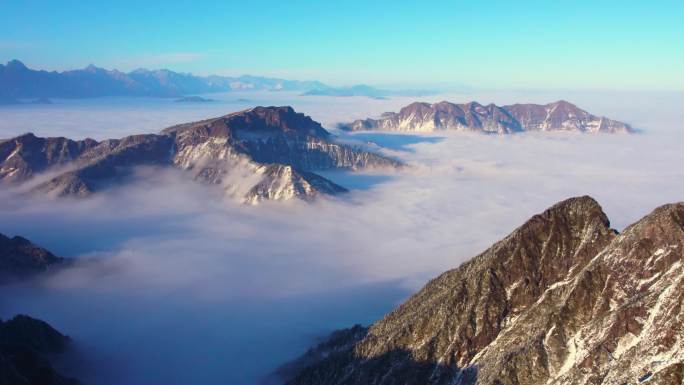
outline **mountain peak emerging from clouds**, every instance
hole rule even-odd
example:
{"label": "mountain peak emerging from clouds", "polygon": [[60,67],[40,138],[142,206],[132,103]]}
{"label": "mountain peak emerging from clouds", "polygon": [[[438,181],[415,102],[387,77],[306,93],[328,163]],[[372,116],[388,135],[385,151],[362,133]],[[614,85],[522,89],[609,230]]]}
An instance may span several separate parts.
{"label": "mountain peak emerging from clouds", "polygon": [[432,104],[420,102],[414,102],[400,109],[399,113],[389,112],[383,114],[377,119],[364,119],[341,125],[342,129],[353,131],[370,130],[432,132],[442,130],[470,131],[505,134],[529,131],[571,131],[593,133],[601,132],[610,133],[629,133],[635,131],[628,124],[606,118],[593,115],[566,101],[562,100],[545,105],[531,104],[517,104],[499,107],[494,104],[483,105],[475,101],[463,104],[457,104],[444,101]]}
{"label": "mountain peak emerging from clouds", "polygon": [[225,137],[242,135],[265,135],[277,133],[310,136],[318,138],[327,138],[331,135],[319,123],[302,113],[297,113],[291,106],[275,106],[265,107],[259,106],[253,108],[233,113],[220,117],[207,120],[170,127],[164,130],[165,133],[177,133],[192,130],[206,130],[208,135]]}
{"label": "mountain peak emerging from clouds", "polygon": [[42,138],[27,134],[0,142],[0,181],[18,186],[52,172],[57,174],[34,186],[31,191],[57,196],[88,196],[115,182],[124,183],[134,167],[145,165],[181,169],[197,181],[220,186],[230,195],[249,203],[272,199],[281,200],[295,198],[308,200],[320,195],[331,195],[346,191],[343,187],[313,173],[317,170],[342,169],[392,168],[401,166],[400,162],[356,147],[336,142],[318,122],[288,106],[257,107],[215,118],[170,127],[157,134],[136,135],[98,142],[91,139],[76,141],[64,138]]}
{"label": "mountain peak emerging from clouds", "polygon": [[533,217],[509,235],[466,263],[435,278],[409,299],[365,331],[350,329],[336,334],[333,339],[310,351],[299,364],[288,365],[297,369],[287,385],[380,385],[384,384],[437,385],[600,384],[636,384],[646,382],[664,385],[680,385],[684,379],[684,320],[682,316],[684,281],[684,202],[661,206],[619,234],[610,228],[607,217],[596,201],[586,196],[566,200]]}

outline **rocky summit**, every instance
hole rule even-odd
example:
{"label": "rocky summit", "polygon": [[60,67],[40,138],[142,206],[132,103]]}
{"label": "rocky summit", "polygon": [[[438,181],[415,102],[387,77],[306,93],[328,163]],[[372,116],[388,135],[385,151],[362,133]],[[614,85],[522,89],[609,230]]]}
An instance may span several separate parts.
{"label": "rocky summit", "polygon": [[564,201],[533,217],[511,234],[468,262],[435,278],[416,294],[367,330],[354,328],[336,333],[331,340],[307,353],[289,376],[289,385],[362,384],[368,385],[401,384],[465,385],[470,384],[517,385],[558,384],[682,384],[684,375],[684,203],[666,205],[658,208],[619,234],[610,228],[608,219],[597,202],[587,196]]}
{"label": "rocky summit", "polygon": [[64,262],[63,258],[57,257],[49,251],[45,249],[35,245],[25,238],[18,236],[10,238],[0,233],[0,284],[26,278],[52,270]]}
{"label": "rocky summit", "polygon": [[500,107],[493,104],[484,105],[474,102],[458,104],[443,101],[433,104],[416,102],[404,107],[398,113],[392,112],[385,113],[378,119],[357,120],[348,124],[342,124],[339,128],[350,131],[375,130],[398,131],[431,132],[441,130],[450,130],[505,134],[529,131],[568,131],[592,133],[602,132],[609,133],[628,133],[634,131],[628,124],[591,114],[566,101],[559,101],[545,105],[531,104],[517,104]]}
{"label": "rocky summit", "polygon": [[76,141],[64,138],[41,138],[28,134],[0,142],[0,182],[16,185],[23,183],[31,186],[31,191],[57,196],[71,196],[84,197],[114,184],[124,182],[134,166],[151,165],[186,170],[195,180],[220,185],[228,192],[247,202],[253,203],[269,199],[312,198],[321,194],[334,194],[347,191],[342,187],[312,172],[317,170],[338,169],[360,170],[373,168],[400,167],[401,162],[355,147],[338,143],[319,123],[289,107],[258,107],[217,118],[170,127],[157,134],[136,135],[97,142],[91,139]]}

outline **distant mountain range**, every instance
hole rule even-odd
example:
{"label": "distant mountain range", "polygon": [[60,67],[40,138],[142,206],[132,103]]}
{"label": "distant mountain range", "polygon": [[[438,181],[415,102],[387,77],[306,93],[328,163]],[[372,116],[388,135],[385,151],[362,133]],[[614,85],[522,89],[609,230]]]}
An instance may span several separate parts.
{"label": "distant mountain range", "polygon": [[[317,81],[302,81],[245,75],[237,77],[231,77],[214,75],[208,76],[197,76],[187,73],[180,73],[164,69],[158,70],[139,69],[127,73],[116,70],[109,70],[91,65],[86,68],[61,72],[30,69],[18,60],[13,60],[4,65],[0,64],[0,104],[14,104],[26,99],[53,98],[83,98],[111,96],[179,97],[197,94],[234,91],[287,91],[300,92],[306,95],[341,96],[366,96],[376,98],[409,93],[413,91],[393,91],[381,90],[367,86],[355,86],[347,88],[336,88]],[[421,96],[420,91],[416,91],[415,96]]]}
{"label": "distant mountain range", "polygon": [[392,112],[383,113],[381,118],[357,120],[351,123],[339,125],[341,129],[350,131],[373,130],[418,132],[430,132],[443,130],[469,131],[505,134],[529,131],[572,131],[592,133],[600,132],[613,133],[629,133],[634,131],[630,125],[603,117],[593,115],[566,101],[559,101],[545,105],[531,104],[517,104],[500,107],[493,104],[483,105],[476,102],[457,104],[445,101],[433,104],[416,102],[401,109],[398,113]]}
{"label": "distant mountain range", "polygon": [[405,302],[367,329],[358,326],[334,333],[329,340],[310,350],[300,359],[277,370],[287,385],[439,385],[638,384],[681,385],[684,380],[684,215],[684,203],[663,205],[624,230],[621,234],[610,228],[609,220],[597,202],[586,196],[566,200],[533,217],[509,235],[466,263],[435,278]]}
{"label": "distant mountain range", "polygon": [[328,88],[313,89],[303,93],[303,95],[318,96],[335,96],[339,97],[362,96],[378,99],[384,99],[393,96],[424,96],[434,94],[434,92],[426,90],[394,90],[380,89],[366,85],[357,85],[350,87]]}
{"label": "distant mountain range", "polygon": [[64,138],[41,138],[29,133],[15,138],[0,141],[0,182],[8,186],[30,187],[30,192],[59,196],[84,197],[111,186],[113,182],[124,183],[134,166],[153,165],[184,170],[195,180],[221,186],[226,193],[248,203],[257,203],[263,200],[311,199],[319,195],[334,195],[347,190],[312,171],[342,168],[354,170],[386,167],[393,168],[402,166],[401,162],[355,147],[339,143],[317,122],[289,107],[256,107],[217,118],[170,127],[158,134],[134,135],[119,139],[96,141],[91,139],[75,140]]}

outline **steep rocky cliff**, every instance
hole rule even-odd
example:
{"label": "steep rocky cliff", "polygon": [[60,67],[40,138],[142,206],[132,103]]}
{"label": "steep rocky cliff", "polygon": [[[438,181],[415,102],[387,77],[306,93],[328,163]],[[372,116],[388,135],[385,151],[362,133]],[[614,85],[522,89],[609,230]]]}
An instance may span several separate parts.
{"label": "steep rocky cliff", "polygon": [[434,279],[398,308],[370,327],[366,336],[350,347],[340,349],[300,371],[288,384],[516,384],[636,384],[649,380],[659,384],[681,384],[684,377],[684,308],[681,295],[684,291],[684,204],[673,204],[660,207],[619,234],[610,229],[608,219],[593,198],[583,197],[566,200],[532,218],[508,236],[468,262]]}

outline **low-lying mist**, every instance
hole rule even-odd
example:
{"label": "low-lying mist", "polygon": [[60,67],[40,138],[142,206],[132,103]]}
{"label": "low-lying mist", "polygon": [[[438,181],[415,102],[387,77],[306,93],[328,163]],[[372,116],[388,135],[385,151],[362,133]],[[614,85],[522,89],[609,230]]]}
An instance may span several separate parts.
{"label": "low-lying mist", "polygon": [[[634,102],[625,104],[625,112],[644,133],[630,135],[527,134],[504,136],[445,133],[437,135],[403,135],[368,133],[342,136],[346,140],[374,141],[412,166],[405,171],[385,175],[330,172],[324,174],[353,190],[338,198],[313,201],[268,202],[255,206],[241,205],[223,195],[219,189],[193,182],[179,171],[148,168],[139,170],[137,182],[103,192],[85,200],[0,197],[0,233],[23,236],[59,255],[77,259],[73,267],[39,281],[4,289],[0,304],[1,318],[22,312],[45,320],[74,339],[78,353],[61,364],[88,384],[256,384],[281,363],[297,356],[321,336],[334,329],[374,321],[432,277],[467,260],[513,230],[532,215],[567,197],[588,194],[599,200],[618,231],[663,203],[684,200],[684,158],[681,121],[668,108]],[[310,111],[298,109],[315,117],[326,114],[322,100]],[[378,103],[373,113],[381,113],[387,105]],[[620,113],[617,104],[602,108]],[[610,117],[634,122],[618,114]]]}

